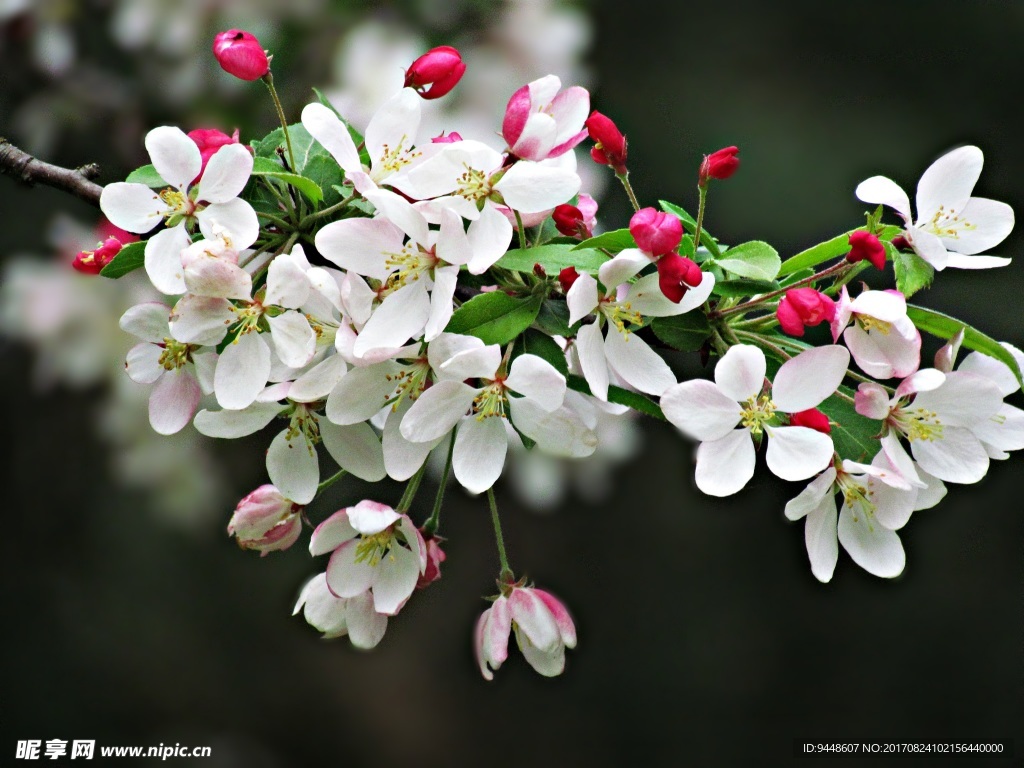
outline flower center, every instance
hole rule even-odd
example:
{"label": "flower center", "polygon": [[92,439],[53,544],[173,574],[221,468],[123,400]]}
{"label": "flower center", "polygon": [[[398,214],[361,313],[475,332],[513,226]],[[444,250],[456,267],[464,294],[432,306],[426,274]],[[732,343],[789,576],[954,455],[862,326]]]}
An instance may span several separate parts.
{"label": "flower center", "polygon": [[387,177],[397,172],[421,155],[420,151],[408,150],[403,148],[408,138],[404,135],[393,149],[387,144],[382,145],[380,158],[373,168],[371,178],[378,183]]}
{"label": "flower center", "polygon": [[507,389],[502,378],[492,382],[479,393],[473,402],[474,411],[477,415],[477,420],[482,421],[488,417],[497,416],[504,418],[507,399]]}
{"label": "flower center", "polygon": [[191,360],[190,354],[195,347],[192,345],[180,342],[168,337],[163,342],[164,349],[159,358],[158,362],[165,370],[170,371],[180,368]]}
{"label": "flower center", "polygon": [[936,412],[921,408],[899,407],[892,412],[888,421],[911,441],[919,440],[930,441],[942,439],[944,427]]}
{"label": "flower center", "polygon": [[940,237],[958,239],[960,233],[977,229],[976,225],[964,219],[952,208],[947,211],[941,204],[938,210],[924,229]]}
{"label": "flower center", "polygon": [[[389,552],[392,546],[394,535],[392,529],[388,528],[378,533],[369,535],[363,535],[356,547],[355,563],[367,562],[372,566],[377,566]],[[395,556],[391,555],[392,561]]]}
{"label": "flower center", "polygon": [[863,483],[846,473],[841,471],[837,473],[836,483],[843,496],[845,502],[851,511],[854,522],[859,522],[859,516],[863,515],[868,522],[869,529],[873,531],[873,523],[871,522],[874,517],[876,507],[871,498],[874,494],[867,484]]}
{"label": "flower center", "polygon": [[766,423],[774,417],[776,406],[768,395],[752,396],[744,403],[744,407],[741,411],[741,422],[743,426],[751,431],[752,435],[760,435],[763,431]]}
{"label": "flower center", "polygon": [[[637,311],[632,310],[630,302],[618,302],[609,297],[604,297],[599,304],[600,313],[621,333],[628,337],[631,332],[642,326],[643,322],[642,315]],[[633,324],[634,328],[626,327]]]}
{"label": "flower center", "polygon": [[402,250],[397,253],[386,253],[385,267],[396,270],[387,279],[377,294],[381,299],[408,284],[416,281],[423,275],[434,269],[441,262],[432,251],[428,251],[410,241],[404,245]]}
{"label": "flower center", "polygon": [[869,332],[874,329],[879,333],[887,336],[891,332],[892,324],[867,315],[856,315],[856,322],[865,332]]}
{"label": "flower center", "polygon": [[315,454],[315,445],[320,442],[320,431],[317,418],[305,404],[295,404],[286,433],[286,440],[293,441],[297,436],[302,435],[311,454]]}
{"label": "flower center", "polygon": [[425,389],[428,375],[430,371],[430,364],[426,357],[421,357],[404,367],[396,373],[387,375],[387,379],[395,384],[395,389],[388,399],[392,406],[392,411],[396,411],[405,397],[414,402]]}
{"label": "flower center", "polygon": [[492,186],[488,177],[484,172],[470,167],[464,164],[465,171],[457,180],[456,194],[469,200],[476,202],[487,198],[492,193]]}

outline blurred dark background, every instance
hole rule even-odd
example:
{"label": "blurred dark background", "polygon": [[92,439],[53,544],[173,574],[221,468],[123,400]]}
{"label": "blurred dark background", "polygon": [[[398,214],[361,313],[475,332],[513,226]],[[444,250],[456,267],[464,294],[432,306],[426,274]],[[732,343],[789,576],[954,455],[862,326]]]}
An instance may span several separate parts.
{"label": "blurred dark background", "polygon": [[[894,583],[873,578],[842,555],[832,584],[816,583],[807,566],[802,526],[785,522],[782,505],[801,489],[762,474],[740,495],[724,501],[701,497],[692,482],[691,448],[664,425],[644,422],[642,451],[615,471],[615,492],[596,504],[571,495],[555,514],[537,515],[505,488],[499,493],[512,565],[565,599],[577,620],[580,640],[561,679],[540,679],[515,651],[491,684],[481,680],[470,653],[470,632],[498,571],[485,504],[451,490],[442,519],[448,557],[442,581],[413,598],[374,653],[355,652],[345,639],[325,643],[290,609],[303,579],[320,569],[301,546],[263,558],[239,550],[222,534],[234,500],[264,480],[260,442],[219,444],[209,470],[228,473],[222,513],[182,527],[150,512],[151,496],[118,486],[91,411],[103,388],[33,390],[31,350],[4,340],[2,393],[7,419],[3,480],[6,533],[0,539],[4,592],[2,762],[10,765],[16,739],[96,739],[99,744],[192,744],[213,746],[212,766],[409,765],[770,765],[790,761],[793,740],[1014,740],[1024,755],[1023,525],[1020,459],[997,463],[978,487],[954,486],[938,508],[917,513],[902,533],[909,566]],[[863,209],[852,193],[859,180],[882,172],[912,190],[921,171],[942,152],[964,142],[982,146],[988,161],[977,192],[1020,208],[1024,198],[1024,148],[1019,131],[1024,5],[1003,2],[638,4],[602,0],[578,7],[591,24],[595,107],[615,118],[629,137],[633,180],[643,202],[667,197],[693,208],[693,181],[701,154],[732,143],[741,146],[742,170],[713,188],[707,226],[727,240],[766,239],[787,255],[860,223]],[[26,145],[39,135],[7,122],[42,92],[76,114],[57,118],[44,157],[67,166],[99,160],[110,182],[143,162],[141,135],[152,125],[218,119],[249,134],[273,128],[273,115],[259,87],[226,90],[211,58],[202,62],[196,91],[176,105],[157,99],[163,53],[126,55],[106,40],[114,3],[93,3],[66,21],[78,45],[78,63],[56,76],[28,62],[33,18],[6,19],[0,63],[0,132]],[[944,273],[920,300],[1020,345],[1024,258],[1001,270]],[[308,86],[326,82],[332,41],[372,10],[357,3],[281,22],[274,76],[293,116],[308,97]],[[60,210],[89,222],[95,212],[57,192],[24,189],[7,177],[0,180],[4,255],[45,252],[46,223]],[[487,25],[491,5],[400,4],[376,14],[403,20],[433,43],[469,40]],[[365,488],[348,484],[310,510],[315,520],[364,494]],[[626,223],[627,201],[609,188],[602,216],[608,227]],[[1017,257],[1024,242],[1020,228],[995,252]],[[431,487],[414,514],[428,514]]]}

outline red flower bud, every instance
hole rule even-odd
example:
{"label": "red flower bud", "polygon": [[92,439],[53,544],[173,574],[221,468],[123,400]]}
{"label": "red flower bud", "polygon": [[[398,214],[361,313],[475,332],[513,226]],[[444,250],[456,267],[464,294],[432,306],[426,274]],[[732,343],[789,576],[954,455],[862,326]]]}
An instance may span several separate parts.
{"label": "red flower bud", "polygon": [[659,285],[662,292],[669,300],[675,303],[679,303],[689,288],[696,287],[701,283],[703,276],[699,266],[692,260],[674,253],[663,255],[657,262],[657,269],[659,277]]}
{"label": "red flower bud", "polygon": [[573,265],[563,269],[559,272],[558,279],[562,289],[563,293],[567,293],[571,287],[579,277],[579,274]]}
{"label": "red flower bud", "polygon": [[591,139],[595,141],[595,145],[591,151],[591,157],[595,162],[612,167],[616,173],[621,175],[626,173],[627,145],[626,137],[622,134],[611,119],[595,110],[586,121],[585,125]]}
{"label": "red flower bud", "polygon": [[799,337],[804,335],[805,326],[816,326],[823,322],[831,322],[836,316],[836,306],[833,300],[813,288],[801,288],[787,291],[777,308],[777,318],[783,331],[789,335]]}
{"label": "red flower bud", "polygon": [[243,80],[253,81],[262,77],[269,72],[269,60],[257,38],[249,32],[233,29],[217,34],[214,39],[213,52],[220,66],[228,73]]}
{"label": "red flower bud", "polygon": [[440,46],[432,49],[415,60],[406,72],[404,86],[415,88],[423,99],[434,99],[444,96],[454,88],[464,74],[466,67],[458,50],[449,46]]}
{"label": "red flower bud", "polygon": [[810,409],[799,412],[790,414],[790,425],[806,427],[828,435],[831,431],[831,427],[828,417],[823,413],[816,409]]}
{"label": "red flower bud", "polygon": [[910,248],[911,247],[907,239],[902,235],[893,238],[891,242],[894,247],[898,250],[902,251]]}
{"label": "red flower bud", "polygon": [[552,214],[552,218],[559,233],[568,237],[587,238],[592,237],[592,233],[585,220],[583,212],[575,206],[567,204],[557,205]]}
{"label": "red flower bud", "polygon": [[72,267],[81,273],[98,275],[104,267],[112,261],[122,248],[122,243],[116,238],[110,237],[99,243],[95,251],[81,251],[73,258]]}
{"label": "red flower bud", "polygon": [[446,559],[446,553],[441,549],[439,537],[433,537],[425,540],[427,555],[427,564],[425,570],[419,577],[416,586],[417,589],[423,589],[441,578],[441,565]]}
{"label": "red flower bud", "polygon": [[886,259],[885,248],[877,236],[864,230],[857,230],[848,237],[851,248],[845,259],[850,263],[856,263],[866,259],[877,269],[884,270]]}
{"label": "red flower bud", "polygon": [[439,143],[443,144],[454,143],[463,141],[463,139],[459,133],[453,131],[445,135],[443,132],[437,136],[431,139],[431,143]]}
{"label": "red flower bud", "polygon": [[720,179],[726,179],[733,175],[739,166],[738,147],[732,146],[718,150],[710,155],[705,156],[699,171],[699,186],[705,186],[709,178]]}
{"label": "red flower bud", "polygon": [[649,255],[657,257],[675,251],[681,242],[683,233],[682,223],[676,216],[660,212],[651,206],[637,211],[630,220],[629,230],[640,249]]}
{"label": "red flower bud", "polygon": [[[216,129],[196,129],[191,131],[187,135],[196,144],[200,151],[202,162],[200,173],[191,183],[195,184],[201,178],[209,160],[220,148],[226,145],[239,143],[239,132],[237,128],[231,136]],[[247,146],[248,150],[253,153],[252,147]]]}

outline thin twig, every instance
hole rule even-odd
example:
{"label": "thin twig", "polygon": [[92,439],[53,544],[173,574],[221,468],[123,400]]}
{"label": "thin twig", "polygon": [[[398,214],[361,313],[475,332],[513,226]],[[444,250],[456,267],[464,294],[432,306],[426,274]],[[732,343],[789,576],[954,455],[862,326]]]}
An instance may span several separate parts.
{"label": "thin twig", "polygon": [[100,170],[96,164],[88,164],[75,169],[69,169],[44,162],[25,152],[9,142],[6,138],[0,137],[0,173],[12,175],[28,185],[41,184],[67,192],[98,207],[103,187],[90,181],[99,176]]}

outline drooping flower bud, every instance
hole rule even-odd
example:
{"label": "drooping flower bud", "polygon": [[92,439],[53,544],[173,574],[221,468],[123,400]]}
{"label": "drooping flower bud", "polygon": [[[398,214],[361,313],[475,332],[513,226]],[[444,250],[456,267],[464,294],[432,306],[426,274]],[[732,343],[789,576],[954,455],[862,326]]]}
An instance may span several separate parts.
{"label": "drooping flower bud", "polygon": [[467,69],[458,50],[450,46],[440,46],[432,49],[415,60],[407,71],[404,83],[405,87],[413,87],[423,99],[437,99],[449,93],[457,84]]}
{"label": "drooping flower bud", "polygon": [[96,275],[100,273],[104,267],[112,261],[122,248],[122,244],[116,237],[109,237],[102,241],[94,251],[82,250],[74,258],[72,265],[74,269],[82,273]]}
{"label": "drooping flower bud", "polygon": [[250,33],[235,28],[218,34],[214,38],[213,52],[222,69],[234,76],[247,81],[253,81],[266,75],[269,70],[269,59],[257,38]]}
{"label": "drooping flower bud", "polygon": [[454,143],[463,141],[462,136],[457,132],[453,131],[445,135],[443,132],[437,136],[431,139],[431,143],[442,144]]}
{"label": "drooping flower bud", "polygon": [[570,204],[561,204],[554,209],[552,216],[555,226],[559,233],[568,237],[574,237],[582,239],[592,237],[592,233],[585,221],[584,215],[580,209]]}
{"label": "drooping flower bud", "polygon": [[659,286],[663,294],[672,302],[679,303],[690,288],[697,287],[702,282],[703,276],[701,269],[693,260],[674,253],[663,255],[657,262],[657,269],[659,277]]}
{"label": "drooping flower bud", "polygon": [[240,548],[258,550],[264,556],[271,551],[288,549],[298,538],[302,528],[301,506],[284,497],[275,486],[267,484],[258,488],[246,496],[239,502],[227,528],[228,534],[235,536]]}
{"label": "drooping flower bud", "polygon": [[580,275],[574,266],[569,266],[564,268],[559,272],[558,279],[563,292],[563,293],[567,293],[572,286],[579,277]]}
{"label": "drooping flower bud", "polygon": [[709,155],[705,156],[699,171],[699,185],[703,187],[710,178],[719,179],[726,179],[733,175],[737,169],[740,161],[738,157],[738,147],[730,146],[719,150]]}
{"label": "drooping flower bud", "polygon": [[423,589],[441,578],[441,565],[446,559],[446,554],[441,548],[440,543],[442,540],[435,536],[425,540],[427,561],[426,567],[423,573],[419,577],[416,586],[417,589]]}
{"label": "drooping flower bud", "polygon": [[[238,128],[230,136],[216,129],[205,129],[201,128],[190,131],[187,135],[199,148],[202,161],[200,174],[192,181],[192,185],[198,182],[206,168],[209,160],[221,147],[231,144],[240,144]],[[245,147],[252,153],[252,147]]]}
{"label": "drooping flower bud", "polygon": [[474,649],[481,673],[486,680],[493,680],[493,673],[507,660],[509,637],[513,634],[528,663],[541,675],[552,677],[562,673],[565,662],[565,650],[575,648],[577,639],[574,623],[564,604],[550,593],[536,588],[513,586],[504,594],[500,595],[478,619],[474,636]]}
{"label": "drooping flower bud", "polygon": [[845,259],[850,263],[856,263],[866,259],[877,269],[884,270],[886,259],[885,248],[877,236],[864,230],[858,230],[850,234],[849,241],[851,248]]}
{"label": "drooping flower bud", "polygon": [[590,138],[595,141],[595,145],[591,150],[591,157],[595,162],[612,167],[616,173],[621,175],[627,173],[626,163],[627,155],[627,140],[610,118],[594,110],[585,122]]}
{"label": "drooping flower bud", "polygon": [[779,304],[777,310],[777,318],[783,331],[789,335],[799,337],[804,335],[805,326],[815,326],[823,322],[830,322],[836,317],[836,306],[833,300],[813,288],[801,288],[788,290]]}
{"label": "drooping flower bud", "polygon": [[676,216],[657,211],[653,206],[637,211],[630,220],[629,230],[640,249],[651,256],[657,257],[675,251],[681,242],[683,233],[682,223]]}
{"label": "drooping flower bud", "polygon": [[816,409],[811,409],[790,414],[790,425],[806,427],[825,434],[830,434],[831,428],[828,417],[823,413]]}

